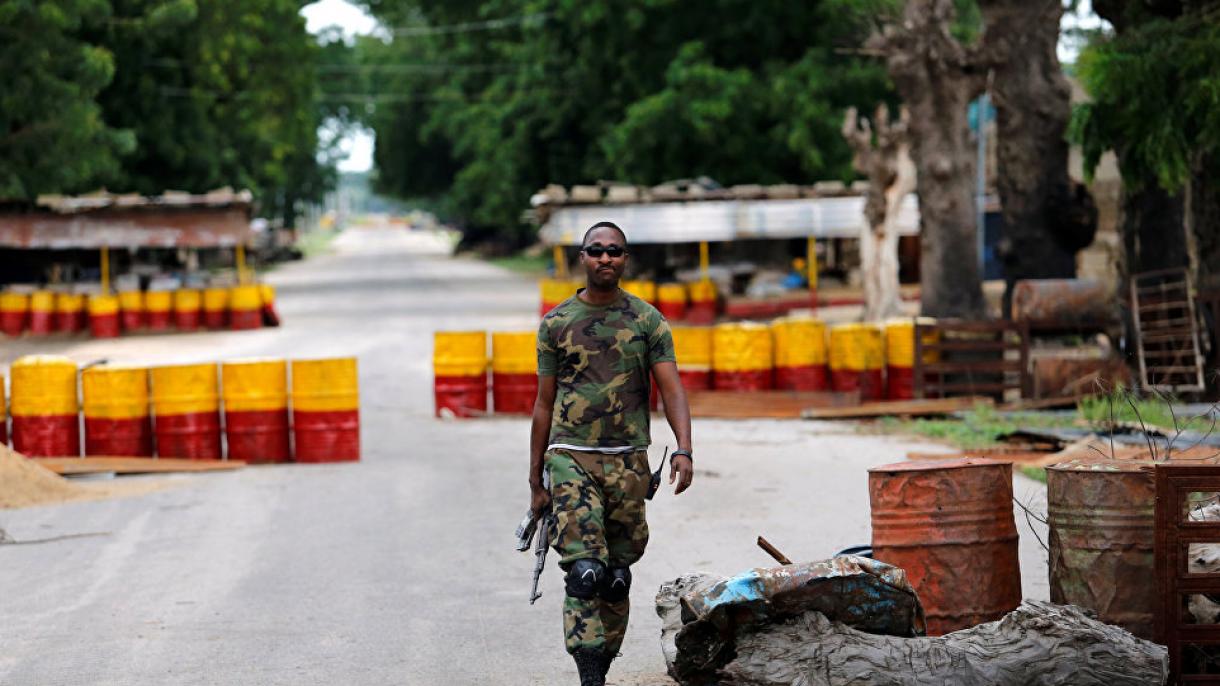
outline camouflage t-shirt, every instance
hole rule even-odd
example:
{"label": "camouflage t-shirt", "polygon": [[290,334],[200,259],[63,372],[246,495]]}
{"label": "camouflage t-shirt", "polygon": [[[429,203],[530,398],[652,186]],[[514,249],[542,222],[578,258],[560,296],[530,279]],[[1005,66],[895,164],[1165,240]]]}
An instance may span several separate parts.
{"label": "camouflage t-shirt", "polygon": [[619,297],[608,305],[598,306],[587,304],[577,296],[570,297],[545,315],[539,328],[537,346],[539,376],[556,376],[557,388],[549,443],[594,448],[623,447],[648,447],[650,440],[649,394],[651,366],[659,362],[676,361],[670,327],[657,309],[633,295],[620,291]]}

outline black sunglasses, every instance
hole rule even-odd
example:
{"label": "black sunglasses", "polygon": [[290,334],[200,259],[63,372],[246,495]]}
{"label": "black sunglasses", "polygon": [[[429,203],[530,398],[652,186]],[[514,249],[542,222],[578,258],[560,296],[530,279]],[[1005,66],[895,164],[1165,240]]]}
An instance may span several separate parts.
{"label": "black sunglasses", "polygon": [[621,257],[626,254],[625,248],[616,245],[606,246],[592,245],[594,246],[586,246],[581,249],[588,256],[594,258],[600,258],[604,253],[612,258],[616,258]]}

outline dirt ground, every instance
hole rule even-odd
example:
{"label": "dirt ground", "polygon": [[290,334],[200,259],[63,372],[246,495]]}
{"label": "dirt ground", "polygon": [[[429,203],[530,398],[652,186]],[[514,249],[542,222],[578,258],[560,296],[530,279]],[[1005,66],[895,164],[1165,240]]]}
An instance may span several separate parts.
{"label": "dirt ground", "polygon": [[[437,420],[432,417],[430,342],[436,329],[531,330],[536,327],[537,289],[532,280],[477,261],[449,258],[446,241],[432,235],[375,225],[343,232],[327,254],[273,271],[283,327],[258,331],[132,336],[110,341],[24,339],[0,342],[1,368],[25,353],[61,353],[83,362],[99,359],[154,364],[259,356],[308,357],[356,355],[360,364],[363,458],[359,464],[252,467],[238,472],[171,477],[172,487],[120,498],[0,511],[0,526],[16,541],[83,533],[98,534],[31,545],[0,545],[0,683],[7,685],[104,684],[575,684],[575,670],[561,645],[562,574],[552,565],[542,581],[543,598],[532,608],[527,601],[532,556],[513,551],[511,535],[527,504],[528,419]],[[870,540],[866,468],[902,459],[907,451],[936,449],[913,439],[856,433],[852,423],[696,420],[693,432],[698,469],[691,491],[677,498],[663,491],[650,506],[651,542],[634,575],[632,624],[610,684],[668,684],[652,597],[661,582],[695,569],[728,575],[771,562],[753,543],[760,533],[796,560],[816,559]],[[1024,595],[1047,599],[1046,557],[1022,516],[1018,516]],[[1044,504],[1043,486],[1018,476],[1014,490],[1021,500]],[[674,441],[659,417],[652,430],[657,449]]]}

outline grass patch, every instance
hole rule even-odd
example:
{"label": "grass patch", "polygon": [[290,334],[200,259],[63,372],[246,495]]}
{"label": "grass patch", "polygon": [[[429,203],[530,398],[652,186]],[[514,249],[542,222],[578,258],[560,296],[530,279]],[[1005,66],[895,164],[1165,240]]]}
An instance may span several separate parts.
{"label": "grass patch", "polygon": [[1071,425],[1071,418],[1034,412],[1026,413],[998,413],[992,406],[980,404],[956,418],[931,419],[927,418],[905,419],[886,417],[880,421],[881,428],[887,432],[911,433],[946,442],[963,449],[972,449],[998,446],[998,437],[1024,427],[1050,427]]}
{"label": "grass patch", "polygon": [[551,265],[551,258],[549,254],[530,255],[523,253],[508,256],[491,258],[487,260],[492,264],[517,273],[541,276],[546,276]]}
{"label": "grass patch", "polygon": [[1142,422],[1145,426],[1171,430],[1178,429],[1187,429],[1206,432],[1212,427],[1212,421],[1203,417],[1175,414],[1171,409],[1172,397],[1139,397],[1124,389],[1119,389],[1108,395],[1085,397],[1078,404],[1078,413],[1082,419],[1094,426],[1107,427],[1112,422],[1125,422],[1138,425]]}
{"label": "grass patch", "polygon": [[1043,467],[1028,465],[1017,465],[1017,468],[1022,475],[1045,484],[1047,479],[1046,474],[1046,469]]}
{"label": "grass patch", "polygon": [[311,231],[301,234],[296,243],[296,247],[300,250],[304,257],[308,258],[323,254],[329,249],[331,243],[340,232],[342,230],[336,229],[325,230],[323,229],[316,229]]}

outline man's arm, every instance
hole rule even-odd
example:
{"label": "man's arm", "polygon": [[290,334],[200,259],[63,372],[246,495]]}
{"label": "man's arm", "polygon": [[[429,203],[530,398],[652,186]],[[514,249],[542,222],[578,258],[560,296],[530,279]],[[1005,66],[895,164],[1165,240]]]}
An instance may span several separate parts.
{"label": "man's arm", "polygon": [[[674,362],[658,362],[652,366],[652,374],[658,385],[664,404],[664,411],[668,422],[677,440],[679,450],[692,451],[690,412],[685,393]],[[680,494],[690,486],[693,479],[693,461],[685,455],[677,455],[671,461],[669,484],[679,480],[674,494]]]}
{"label": "man's arm", "polygon": [[543,487],[543,458],[549,439],[554,401],[556,394],[556,377],[552,375],[539,375],[538,393],[533,411],[531,428],[529,482],[531,493],[531,510],[538,514],[549,504],[550,498],[549,492]]}

